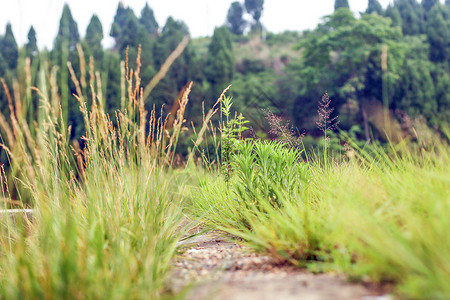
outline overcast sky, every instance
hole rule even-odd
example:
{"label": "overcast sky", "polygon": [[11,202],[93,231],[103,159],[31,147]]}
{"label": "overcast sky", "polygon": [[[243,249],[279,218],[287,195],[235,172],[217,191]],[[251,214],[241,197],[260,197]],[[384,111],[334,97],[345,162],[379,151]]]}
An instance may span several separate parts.
{"label": "overcast sky", "polygon": [[[22,46],[27,40],[27,35],[30,25],[34,26],[37,33],[38,44],[40,48],[45,47],[51,48],[58,29],[63,6],[66,1],[69,5],[73,16],[78,25],[79,32],[83,37],[92,14],[97,14],[102,22],[105,37],[104,45],[108,46],[112,43],[109,32],[118,4],[118,0],[0,0],[0,35],[4,34],[6,23],[11,22],[16,41]],[[188,26],[192,36],[197,37],[211,35],[215,27],[224,24],[229,5],[235,0],[123,0],[124,6],[130,6],[138,17],[146,1],[154,11],[156,19],[162,28],[168,16],[172,16],[176,19],[184,21]],[[314,28],[322,16],[332,13],[334,8],[334,0],[265,0],[262,22],[269,31],[276,32],[287,30],[301,30]],[[368,0],[349,0],[352,11],[357,12],[365,11]],[[392,0],[379,0],[385,8]]]}

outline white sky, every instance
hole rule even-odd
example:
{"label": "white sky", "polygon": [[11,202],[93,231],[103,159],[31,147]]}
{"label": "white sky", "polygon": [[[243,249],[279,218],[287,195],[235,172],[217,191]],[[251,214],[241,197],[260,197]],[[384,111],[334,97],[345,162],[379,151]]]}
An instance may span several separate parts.
{"label": "white sky", "polygon": [[[83,37],[92,14],[97,14],[102,22],[105,39],[104,44],[108,46],[112,43],[109,32],[118,4],[118,0],[0,0],[0,35],[4,34],[6,23],[10,21],[16,40],[20,46],[26,43],[29,27],[33,25],[37,33],[38,44],[40,48],[46,47],[51,48],[57,32],[64,2],[69,4],[73,16],[78,25],[79,32]],[[228,9],[234,0],[123,0],[124,4],[132,8],[138,17],[146,1],[154,11],[154,14],[161,28],[169,15],[188,24],[192,36],[196,37],[211,35],[215,26],[224,24]],[[262,22],[270,32],[277,32],[288,30],[301,30],[314,28],[322,16],[332,13],[334,8],[334,0],[265,0]],[[352,11],[359,12],[366,10],[368,0],[349,0]],[[391,0],[379,0],[385,8]]]}

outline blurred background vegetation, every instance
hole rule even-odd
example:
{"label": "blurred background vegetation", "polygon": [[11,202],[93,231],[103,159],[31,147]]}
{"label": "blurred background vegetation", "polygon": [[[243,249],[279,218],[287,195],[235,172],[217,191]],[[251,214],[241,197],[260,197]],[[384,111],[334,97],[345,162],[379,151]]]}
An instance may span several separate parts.
{"label": "blurred background vegetation", "polygon": [[[443,4],[436,0],[396,0],[385,9],[375,0],[369,0],[367,10],[356,16],[352,13],[346,0],[335,2],[335,13],[325,16],[315,29],[302,32],[290,31],[274,34],[259,21],[264,7],[264,0],[246,0],[230,4],[225,25],[215,29],[212,37],[192,39],[188,47],[172,66],[168,73],[145,102],[147,110],[164,105],[163,115],[176,111],[179,97],[187,82],[194,81],[190,102],[185,115],[188,123],[199,124],[202,120],[202,102],[206,110],[214,104],[221,90],[231,83],[230,94],[234,97],[235,109],[250,121],[254,132],[259,136],[270,137],[269,128],[264,111],[269,111],[291,122],[298,133],[306,132],[305,145],[315,144],[315,139],[320,133],[316,125],[318,103],[325,90],[330,95],[335,114],[340,116],[339,129],[363,144],[371,140],[387,141],[410,136],[414,138],[411,127],[419,128],[418,123],[439,133],[450,121],[450,0]],[[112,115],[121,105],[121,61],[125,60],[127,47],[130,67],[134,69],[138,46],[142,44],[141,69],[142,87],[146,86],[167,57],[189,32],[187,24],[169,17],[164,25],[157,23],[152,8],[146,5],[139,14],[119,2],[111,28],[103,28],[97,16],[93,15],[84,37],[79,31],[68,5],[64,6],[57,35],[52,49],[38,49],[36,32],[32,26],[29,31],[27,43],[19,49],[9,24],[0,38],[0,75],[9,87],[14,88],[14,81],[23,82],[25,57],[30,57],[31,80],[30,85],[42,88],[45,81],[36,76],[42,72],[48,77],[52,69],[56,71],[64,119],[71,126],[70,139],[79,139],[85,130],[78,103],[72,95],[76,91],[65,64],[70,61],[79,78],[80,74],[80,57],[77,51],[77,44],[81,44],[87,62],[92,55],[101,79],[105,110]],[[39,104],[38,96],[28,90],[22,90],[28,95],[26,107],[28,121],[36,120]],[[7,116],[8,104],[6,93],[2,88],[0,92],[0,111]],[[116,40],[112,49],[103,49],[102,40],[107,33]],[[180,141],[190,142],[191,131],[186,131]]]}

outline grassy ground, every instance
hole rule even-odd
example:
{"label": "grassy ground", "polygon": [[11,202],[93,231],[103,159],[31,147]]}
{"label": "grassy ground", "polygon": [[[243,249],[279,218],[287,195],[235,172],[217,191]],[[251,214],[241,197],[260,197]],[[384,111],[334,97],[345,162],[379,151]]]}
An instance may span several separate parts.
{"label": "grassy ground", "polygon": [[221,176],[213,176],[196,191],[192,201],[192,211],[202,218],[206,224],[244,238],[255,249],[269,253],[301,267],[307,267],[314,271],[336,270],[348,274],[356,280],[369,278],[377,282],[393,282],[397,284],[396,292],[408,298],[433,299],[448,299],[450,295],[449,283],[450,277],[448,230],[450,210],[449,195],[450,181],[446,167],[450,162],[449,148],[441,144],[431,149],[414,152],[404,149],[391,152],[379,149],[370,154],[363,152],[351,159],[341,159],[324,164],[322,159],[315,158],[305,162],[298,159],[299,153],[285,149],[280,144],[251,141],[237,148],[233,163],[233,174],[228,182]]}

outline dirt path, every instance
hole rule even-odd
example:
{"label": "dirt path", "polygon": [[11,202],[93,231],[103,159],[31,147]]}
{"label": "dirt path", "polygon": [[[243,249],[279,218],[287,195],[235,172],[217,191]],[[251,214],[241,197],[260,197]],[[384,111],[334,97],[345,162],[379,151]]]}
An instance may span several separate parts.
{"label": "dirt path", "polygon": [[359,284],[351,284],[345,281],[344,277],[333,274],[320,274],[316,275],[304,270],[284,264],[279,264],[269,257],[253,253],[248,249],[228,241],[217,233],[210,233],[196,238],[185,245],[184,252],[175,262],[175,266],[170,277],[172,289],[176,292],[191,284],[193,288],[188,292],[186,299],[191,300],[201,300],[205,299],[220,300],[235,300],[254,299],[261,300],[284,299],[289,300],[294,299],[315,300],[342,299],[383,300],[394,299],[389,296],[384,296],[381,289],[369,288]]}

